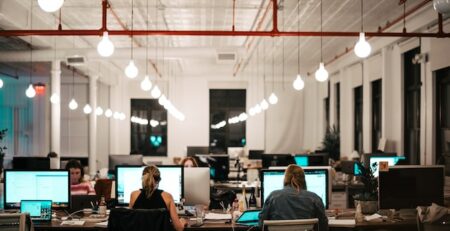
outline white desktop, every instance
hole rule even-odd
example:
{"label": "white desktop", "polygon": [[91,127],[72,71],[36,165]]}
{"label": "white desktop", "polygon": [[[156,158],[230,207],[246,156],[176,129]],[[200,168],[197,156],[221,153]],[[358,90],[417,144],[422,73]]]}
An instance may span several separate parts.
{"label": "white desktop", "polygon": [[197,168],[184,168],[184,189],[185,205],[195,205],[200,204],[205,205],[209,205],[210,201],[210,168],[206,167],[199,167]]}

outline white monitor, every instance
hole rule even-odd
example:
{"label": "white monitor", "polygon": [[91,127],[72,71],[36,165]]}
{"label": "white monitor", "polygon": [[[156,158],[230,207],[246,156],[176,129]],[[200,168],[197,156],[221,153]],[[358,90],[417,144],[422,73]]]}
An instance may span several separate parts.
{"label": "white monitor", "polygon": [[[116,193],[117,201],[119,205],[128,205],[130,201],[130,196],[133,191],[138,190],[142,188],[142,175],[143,169],[147,166],[116,166]],[[183,195],[183,170],[182,166],[157,166],[161,174],[161,180],[158,188],[162,190],[171,194],[173,198],[175,203],[179,203]]]}
{"label": "white monitor", "polygon": [[[325,208],[327,208],[331,201],[331,189],[329,173],[329,167],[312,167],[306,168],[304,168],[305,174],[305,178],[307,186],[307,190],[315,193],[321,198]],[[283,183],[285,170],[278,169],[276,170],[263,170],[262,175],[262,188],[261,186],[262,194],[262,204],[272,192],[283,188]]]}
{"label": "white monitor", "polygon": [[210,169],[207,167],[199,167],[197,168],[184,168],[184,188],[185,204],[188,205],[197,205],[195,204],[209,205],[210,201]]}

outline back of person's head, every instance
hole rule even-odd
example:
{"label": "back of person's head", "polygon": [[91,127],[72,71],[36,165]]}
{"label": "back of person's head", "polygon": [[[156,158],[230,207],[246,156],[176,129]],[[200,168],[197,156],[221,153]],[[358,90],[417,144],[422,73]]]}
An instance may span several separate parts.
{"label": "back of person's head", "polygon": [[80,169],[80,178],[78,179],[78,183],[81,183],[83,181],[84,175],[84,169],[80,162],[78,160],[72,159],[68,161],[65,167],[65,169],[70,171],[70,169]]}
{"label": "back of person's head", "polygon": [[54,158],[58,157],[57,153],[52,151],[53,152],[49,152],[47,156],[49,158]]}
{"label": "back of person's head", "polygon": [[290,186],[298,190],[298,191],[303,190],[307,190],[307,189],[304,170],[299,166],[294,164],[290,164],[285,171],[284,180],[284,186]]}
{"label": "back of person's head", "polygon": [[[192,157],[188,157],[184,158],[181,162],[181,165],[184,167],[198,167],[198,164],[196,160]],[[189,163],[190,162],[192,163]]]}
{"label": "back of person's head", "polygon": [[156,190],[161,179],[160,172],[158,168],[154,165],[151,165],[144,168],[142,175],[142,187],[145,192],[147,197],[150,198],[154,191]]}

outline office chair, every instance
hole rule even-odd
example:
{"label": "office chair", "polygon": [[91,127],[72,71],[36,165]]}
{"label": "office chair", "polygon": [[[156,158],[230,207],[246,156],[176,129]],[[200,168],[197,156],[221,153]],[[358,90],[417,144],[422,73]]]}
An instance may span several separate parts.
{"label": "office chair", "polygon": [[157,231],[164,230],[173,231],[174,229],[172,224],[170,218],[169,212],[165,209],[137,209],[119,208],[111,209],[108,221],[108,231]]}
{"label": "office chair", "polygon": [[34,231],[34,228],[30,218],[29,214],[25,213],[16,213],[12,214],[0,213],[0,230],[5,231]]}
{"label": "office chair", "polygon": [[444,216],[444,217],[433,223],[423,223],[417,216],[417,225],[418,231],[446,231],[450,230],[450,225],[449,223],[450,219],[450,215],[448,214]]}
{"label": "office chair", "polygon": [[312,231],[314,230],[314,226],[318,223],[318,219],[317,218],[313,218],[311,219],[307,219],[285,220],[264,220],[264,226],[268,228],[266,229],[269,231]]}

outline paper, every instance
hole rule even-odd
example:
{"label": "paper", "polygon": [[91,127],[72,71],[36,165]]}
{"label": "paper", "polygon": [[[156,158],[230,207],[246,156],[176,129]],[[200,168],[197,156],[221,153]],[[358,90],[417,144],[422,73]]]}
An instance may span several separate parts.
{"label": "paper", "polygon": [[329,219],[328,224],[329,222],[329,226],[338,227],[355,227],[356,223],[355,219]]}
{"label": "paper", "polygon": [[208,213],[205,215],[205,219],[208,220],[231,220],[232,218],[231,214],[227,214],[213,213]]}
{"label": "paper", "polygon": [[61,225],[78,226],[83,226],[85,222],[86,221],[78,220],[71,220],[69,221],[65,221],[61,222]]}
{"label": "paper", "polygon": [[382,216],[376,213],[368,216],[365,216],[364,220],[367,221],[371,221],[379,219],[383,218],[382,217]]}

